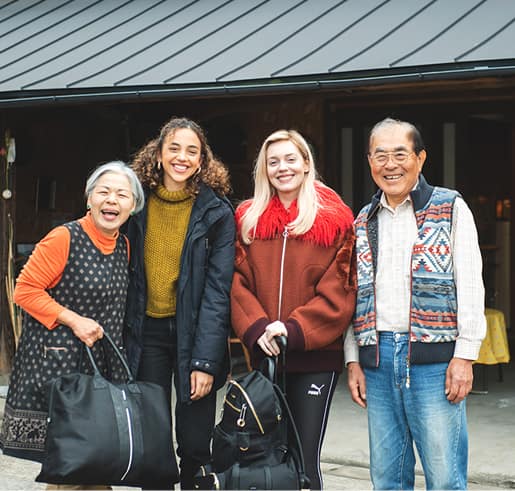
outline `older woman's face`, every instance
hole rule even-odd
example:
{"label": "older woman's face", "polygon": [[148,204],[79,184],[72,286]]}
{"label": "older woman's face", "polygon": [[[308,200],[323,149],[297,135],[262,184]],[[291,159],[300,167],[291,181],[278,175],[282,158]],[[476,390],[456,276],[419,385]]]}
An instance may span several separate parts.
{"label": "older woman's face", "polygon": [[114,236],[118,232],[120,227],[128,218],[130,214],[135,208],[135,200],[131,188],[131,184],[128,177],[124,174],[113,172],[105,172],[98,180],[87,200],[90,210],[91,216],[95,225],[103,235],[110,237]]}

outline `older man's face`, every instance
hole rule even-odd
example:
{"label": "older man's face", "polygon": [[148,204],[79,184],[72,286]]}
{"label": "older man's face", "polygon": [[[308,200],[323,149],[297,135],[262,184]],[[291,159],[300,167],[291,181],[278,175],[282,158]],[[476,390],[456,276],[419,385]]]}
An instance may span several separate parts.
{"label": "older man's face", "polygon": [[392,125],[378,130],[370,143],[370,152],[368,158],[372,177],[377,185],[385,194],[389,205],[394,208],[403,202],[415,185],[426,158],[426,153],[423,149],[418,156],[414,152],[413,143],[408,136],[408,130],[401,125]]}

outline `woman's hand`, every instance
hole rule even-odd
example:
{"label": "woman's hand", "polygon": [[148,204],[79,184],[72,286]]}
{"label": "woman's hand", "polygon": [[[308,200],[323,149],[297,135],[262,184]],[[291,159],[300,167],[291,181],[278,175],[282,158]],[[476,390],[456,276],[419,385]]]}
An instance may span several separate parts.
{"label": "woman's hand", "polygon": [[257,343],[266,355],[271,356],[278,356],[280,353],[280,349],[275,339],[275,337],[283,335],[287,337],[288,333],[286,328],[283,322],[279,321],[274,321],[266,327],[265,332],[258,338]]}
{"label": "woman's hand", "polygon": [[78,314],[68,309],[64,309],[57,317],[58,322],[68,326],[73,331],[74,335],[91,348],[95,342],[103,337],[103,329],[98,322],[90,318],[81,316]]}
{"label": "woman's hand", "polygon": [[210,393],[213,383],[214,377],[206,372],[198,371],[192,371],[190,375],[190,380],[191,392],[190,396],[191,400],[195,401],[200,399],[204,397]]}

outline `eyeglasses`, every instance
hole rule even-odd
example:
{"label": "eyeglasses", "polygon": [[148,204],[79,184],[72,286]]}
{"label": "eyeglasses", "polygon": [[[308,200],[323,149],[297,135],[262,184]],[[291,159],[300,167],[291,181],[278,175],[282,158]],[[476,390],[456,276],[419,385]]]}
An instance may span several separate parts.
{"label": "eyeglasses", "polygon": [[399,150],[399,151],[382,152],[378,152],[370,156],[373,163],[377,166],[382,166],[386,165],[389,161],[391,156],[393,162],[396,164],[404,164],[408,159],[413,152],[413,151],[408,152]]}

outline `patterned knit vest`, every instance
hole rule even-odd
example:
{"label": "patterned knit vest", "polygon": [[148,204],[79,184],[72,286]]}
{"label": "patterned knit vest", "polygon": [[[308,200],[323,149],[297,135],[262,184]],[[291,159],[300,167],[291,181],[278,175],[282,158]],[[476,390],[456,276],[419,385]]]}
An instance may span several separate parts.
{"label": "patterned knit vest", "polygon": [[[412,249],[410,274],[411,280],[410,340],[427,343],[452,342],[457,338],[457,307],[456,288],[454,280],[451,244],[451,231],[453,206],[458,193],[444,188],[435,187],[430,199],[422,209],[415,211],[418,233]],[[354,331],[359,347],[377,344],[374,279],[375,275],[372,249],[368,234],[368,213],[371,205],[367,205],[361,211],[355,221],[358,274],[358,293],[356,310],[353,322]]]}
{"label": "patterned knit vest", "polygon": [[[93,373],[83,348],[83,344],[67,326],[59,325],[52,329],[48,329],[26,313],[23,328],[12,371],[2,427],[0,434],[0,445],[6,454],[36,460],[42,458],[46,435],[47,402],[46,397],[46,385],[54,377],[79,371]],[[70,247],[68,259],[59,284],[47,291],[58,303],[83,316],[95,319],[112,338],[119,347],[123,346],[122,335],[128,280],[128,252],[125,238],[120,234],[113,253],[105,255],[100,252],[78,222],[71,222],[64,225],[70,232]],[[96,342],[92,350],[99,367],[104,373],[110,373],[110,379],[116,382],[124,381],[126,376],[121,363],[110,354],[111,348],[102,349],[102,343]]]}

